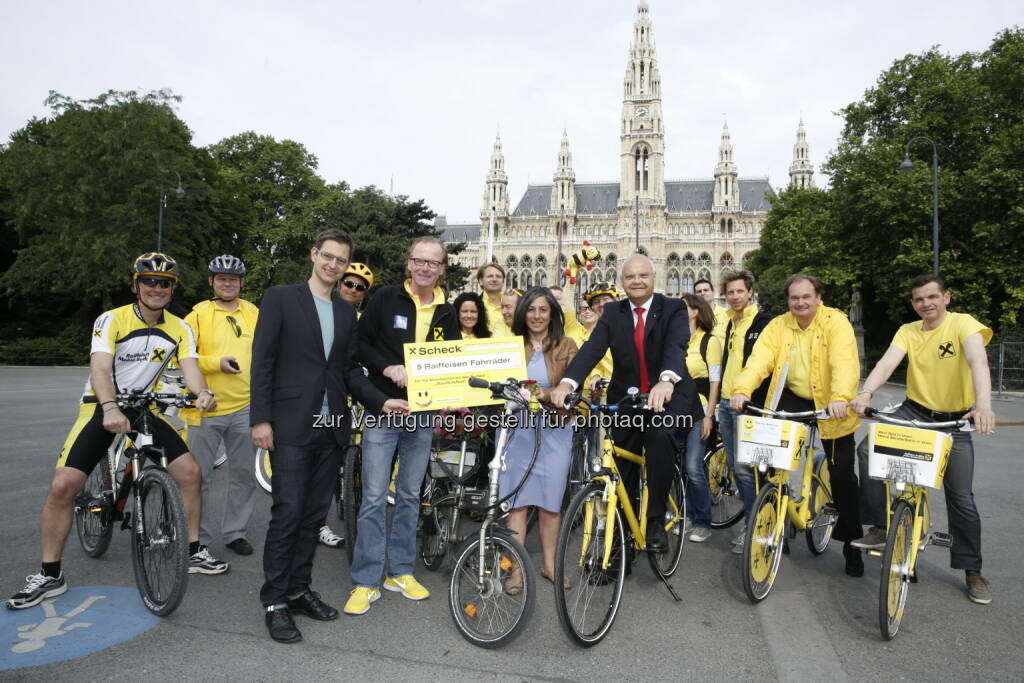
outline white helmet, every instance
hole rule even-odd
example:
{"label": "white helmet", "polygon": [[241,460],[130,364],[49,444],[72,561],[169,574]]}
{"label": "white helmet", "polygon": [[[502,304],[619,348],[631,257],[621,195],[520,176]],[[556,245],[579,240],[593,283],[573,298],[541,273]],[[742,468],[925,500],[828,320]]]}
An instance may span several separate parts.
{"label": "white helmet", "polygon": [[226,254],[215,257],[209,264],[209,270],[210,274],[228,274],[242,276],[246,275],[246,269],[244,264],[239,258]]}

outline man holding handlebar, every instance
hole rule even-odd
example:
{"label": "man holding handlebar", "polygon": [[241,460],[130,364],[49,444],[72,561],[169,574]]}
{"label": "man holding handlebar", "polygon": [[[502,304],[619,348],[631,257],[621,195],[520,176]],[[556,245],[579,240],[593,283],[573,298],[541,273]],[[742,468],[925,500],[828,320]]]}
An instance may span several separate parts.
{"label": "man holding handlebar", "polygon": [[[939,275],[922,275],[911,281],[911,303],[921,320],[900,327],[886,352],[864,382],[863,390],[851,403],[851,409],[863,415],[874,393],[886,382],[905,356],[909,357],[906,399],[893,415],[900,418],[926,421],[945,421],[974,418],[976,430],[986,435],[994,432],[995,415],[991,407],[991,382],[985,346],[992,337],[992,330],[967,314],[947,312],[952,295]],[[988,582],[981,574],[981,524],[973,493],[974,450],[970,432],[955,431],[943,483],[951,538],[951,568],[965,570],[968,599],[979,604],[989,604],[992,600]],[[852,543],[856,548],[879,549],[885,546],[886,503],[884,482],[867,478],[868,466],[867,439],[858,446],[858,461],[861,477],[861,513],[865,521],[872,524],[868,534]]]}

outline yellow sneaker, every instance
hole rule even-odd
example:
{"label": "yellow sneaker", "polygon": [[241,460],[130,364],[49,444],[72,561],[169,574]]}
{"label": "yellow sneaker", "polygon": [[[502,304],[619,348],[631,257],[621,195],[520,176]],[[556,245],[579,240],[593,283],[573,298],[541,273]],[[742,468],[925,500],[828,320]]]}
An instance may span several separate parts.
{"label": "yellow sneaker", "polygon": [[371,603],[375,602],[380,598],[381,594],[379,590],[366,587],[356,587],[351,591],[350,596],[344,607],[345,614],[358,615],[366,613],[370,608]]}
{"label": "yellow sneaker", "polygon": [[396,577],[390,577],[385,580],[383,586],[387,590],[396,592],[400,592],[407,598],[414,600],[422,600],[428,598],[430,595],[429,591],[416,580],[413,575],[408,574]]}

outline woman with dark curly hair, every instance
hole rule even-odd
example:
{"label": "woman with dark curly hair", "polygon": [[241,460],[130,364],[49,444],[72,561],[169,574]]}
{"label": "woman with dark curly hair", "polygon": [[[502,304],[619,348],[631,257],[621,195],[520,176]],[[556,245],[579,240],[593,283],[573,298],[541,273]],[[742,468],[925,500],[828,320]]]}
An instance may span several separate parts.
{"label": "woman with dark curly hair", "polygon": [[477,293],[465,292],[456,297],[453,304],[456,311],[461,332],[463,339],[482,338],[489,338],[491,334],[488,325],[488,315],[482,299]]}

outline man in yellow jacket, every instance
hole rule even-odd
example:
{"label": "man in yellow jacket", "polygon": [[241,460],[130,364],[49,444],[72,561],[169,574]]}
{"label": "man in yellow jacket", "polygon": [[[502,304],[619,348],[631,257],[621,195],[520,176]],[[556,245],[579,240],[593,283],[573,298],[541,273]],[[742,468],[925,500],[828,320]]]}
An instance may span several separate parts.
{"label": "man in yellow jacket", "polygon": [[827,409],[831,418],[820,422],[821,441],[828,461],[832,497],[839,516],[832,537],[842,542],[847,574],[856,577],[863,576],[864,567],[860,550],[851,546],[850,541],[861,538],[862,530],[859,514],[858,481],[854,472],[855,450],[854,434],[859,425],[859,419],[847,406],[857,394],[860,369],[854,331],[845,313],[821,304],[821,282],[813,276],[798,273],[786,281],[785,292],[790,312],[773,319],[762,332],[746,365],[734,382],[731,407],[738,411],[765,378],[771,376],[768,392],[768,408],[793,412],[815,409]]}
{"label": "man in yellow jacket", "polygon": [[182,418],[188,425],[188,444],[202,471],[203,512],[200,527],[200,544],[208,546],[213,538],[213,509],[208,503],[210,477],[217,452],[223,443],[228,457],[229,480],[222,517],[221,534],[227,547],[239,555],[250,555],[254,551],[247,538],[247,526],[255,505],[256,481],[254,476],[255,450],[250,435],[249,421],[251,348],[258,315],[258,307],[239,297],[246,270],[241,260],[231,255],[215,257],[209,264],[209,281],[214,293],[214,299],[198,303],[185,318],[195,334],[200,369],[218,400],[217,410],[201,415],[183,412]]}

